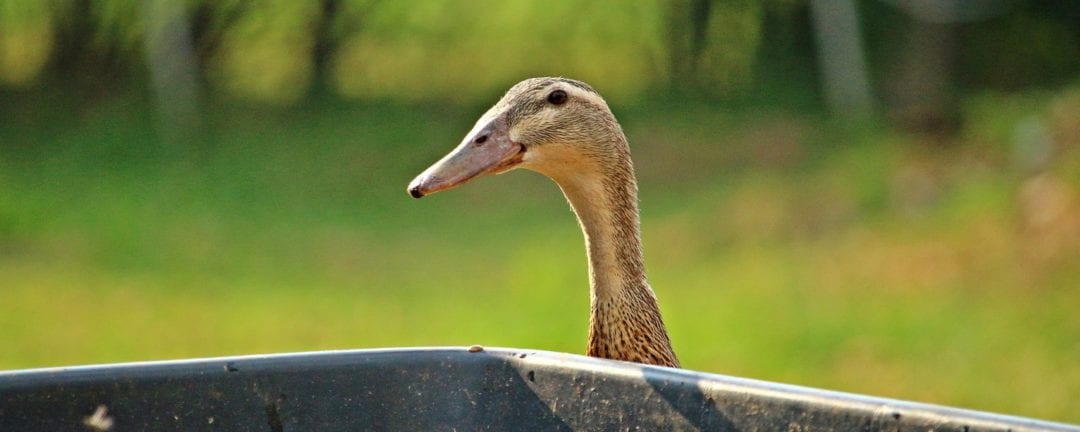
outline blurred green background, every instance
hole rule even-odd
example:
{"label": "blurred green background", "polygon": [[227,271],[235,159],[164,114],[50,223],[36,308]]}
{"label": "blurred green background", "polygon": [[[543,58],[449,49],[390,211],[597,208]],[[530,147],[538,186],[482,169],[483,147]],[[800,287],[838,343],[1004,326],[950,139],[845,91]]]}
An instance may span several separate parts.
{"label": "blurred green background", "polygon": [[631,142],[638,171],[647,262],[677,353],[689,369],[1080,423],[1080,11],[1068,1],[973,1],[960,11],[914,1],[539,1],[187,0],[4,0],[0,5],[0,353],[0,369],[326,349],[475,344],[583,353],[588,315],[587,277],[581,233],[557,187],[537,174],[518,171],[416,202],[403,192],[407,181],[455,145],[479,115],[511,85],[526,76],[557,75],[584,79],[606,95]]}

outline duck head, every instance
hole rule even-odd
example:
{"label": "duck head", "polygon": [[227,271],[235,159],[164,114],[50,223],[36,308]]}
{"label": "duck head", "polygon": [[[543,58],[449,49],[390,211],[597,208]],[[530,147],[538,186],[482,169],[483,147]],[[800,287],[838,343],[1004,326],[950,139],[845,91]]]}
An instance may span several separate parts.
{"label": "duck head", "polygon": [[629,153],[622,132],[606,103],[587,83],[563,78],[531,78],[516,84],[490,109],[479,120],[457,147],[410,182],[407,189],[411,196],[418,198],[455,187],[481,176],[506,172],[520,167],[540,172],[560,183],[596,172],[610,157]]}

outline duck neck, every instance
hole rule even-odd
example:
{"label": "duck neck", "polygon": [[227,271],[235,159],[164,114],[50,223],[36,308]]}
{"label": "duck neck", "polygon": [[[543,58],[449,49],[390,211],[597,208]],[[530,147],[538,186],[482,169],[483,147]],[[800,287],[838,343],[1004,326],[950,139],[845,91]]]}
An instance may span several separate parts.
{"label": "duck neck", "polygon": [[618,163],[612,164],[606,161],[596,170],[590,170],[594,175],[580,175],[558,181],[577,217],[585,238],[589,268],[591,310],[587,353],[591,356],[650,364],[678,367],[660,312],[655,296],[646,279],[640,234],[636,181],[628,152],[617,157]]}

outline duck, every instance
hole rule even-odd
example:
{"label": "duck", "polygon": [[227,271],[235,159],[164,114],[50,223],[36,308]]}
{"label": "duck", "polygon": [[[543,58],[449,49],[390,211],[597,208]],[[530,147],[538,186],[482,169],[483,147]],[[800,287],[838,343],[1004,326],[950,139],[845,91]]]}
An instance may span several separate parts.
{"label": "duck", "polygon": [[479,177],[503,173],[520,168],[537,172],[553,180],[564,194],[576,217],[584,237],[588,261],[590,312],[586,355],[594,357],[676,368],[679,364],[659,309],[657,298],[646,277],[641,237],[637,182],[627,139],[605,100],[592,86],[579,80],[557,77],[528,78],[511,87],[499,101],[482,115],[458,146],[413,179],[407,186],[408,195],[419,198],[459,186]]}

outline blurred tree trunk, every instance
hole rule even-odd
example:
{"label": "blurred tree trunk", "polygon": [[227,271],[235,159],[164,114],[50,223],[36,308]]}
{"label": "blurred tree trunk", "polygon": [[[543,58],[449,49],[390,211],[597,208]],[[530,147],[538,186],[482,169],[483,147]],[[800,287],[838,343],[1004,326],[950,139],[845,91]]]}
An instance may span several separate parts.
{"label": "blurred tree trunk", "polygon": [[951,135],[959,128],[961,121],[960,108],[953,74],[956,55],[956,30],[954,24],[921,21],[916,19],[906,34],[897,69],[892,75],[896,78],[888,82],[887,88],[892,106],[890,116],[898,126],[908,131],[941,135]]}
{"label": "blurred tree trunk", "polygon": [[115,77],[121,74],[116,64],[110,60],[108,53],[94,48],[93,42],[95,37],[95,21],[91,6],[91,0],[74,0],[70,3],[57,8],[57,36],[55,42],[53,63],[50,67],[53,74],[51,78],[64,85],[71,84],[76,104],[83,109],[89,107],[111,94],[114,86],[118,86],[121,80]]}
{"label": "blurred tree trunk", "polygon": [[339,0],[322,0],[320,14],[316,24],[313,52],[313,80],[311,88],[311,92],[318,96],[333,94],[331,83],[332,66],[331,62],[336,45],[336,39],[334,31],[335,17],[339,9]]}
{"label": "blurred tree trunk", "polygon": [[848,117],[869,115],[872,111],[872,97],[854,0],[812,0],[809,2],[816,40],[819,67],[828,106],[835,113]]}
{"label": "blurred tree trunk", "polygon": [[670,62],[671,76],[673,87],[682,90],[691,90],[697,79],[695,72],[697,60],[704,47],[709,14],[711,4],[710,0],[676,0],[669,4],[667,25],[668,33],[667,37]]}
{"label": "blurred tree trunk", "polygon": [[183,3],[170,0],[147,0],[143,5],[143,21],[146,25],[144,48],[153,92],[159,132],[164,140],[171,148],[187,144],[201,136],[203,123],[199,101],[200,89],[197,77],[198,71],[191,30]]}
{"label": "blurred tree trunk", "polygon": [[[944,2],[929,0],[884,0],[907,14],[910,18],[906,26],[897,26],[906,29],[901,35],[898,63],[886,74],[893,78],[885,82],[886,93],[890,107],[889,115],[897,126],[908,131],[948,137],[960,129],[962,120],[957,82],[959,26],[963,23],[983,21],[1007,12],[1013,3],[1006,0],[970,0],[963,2]],[[1013,37],[1011,34],[996,37]]]}

